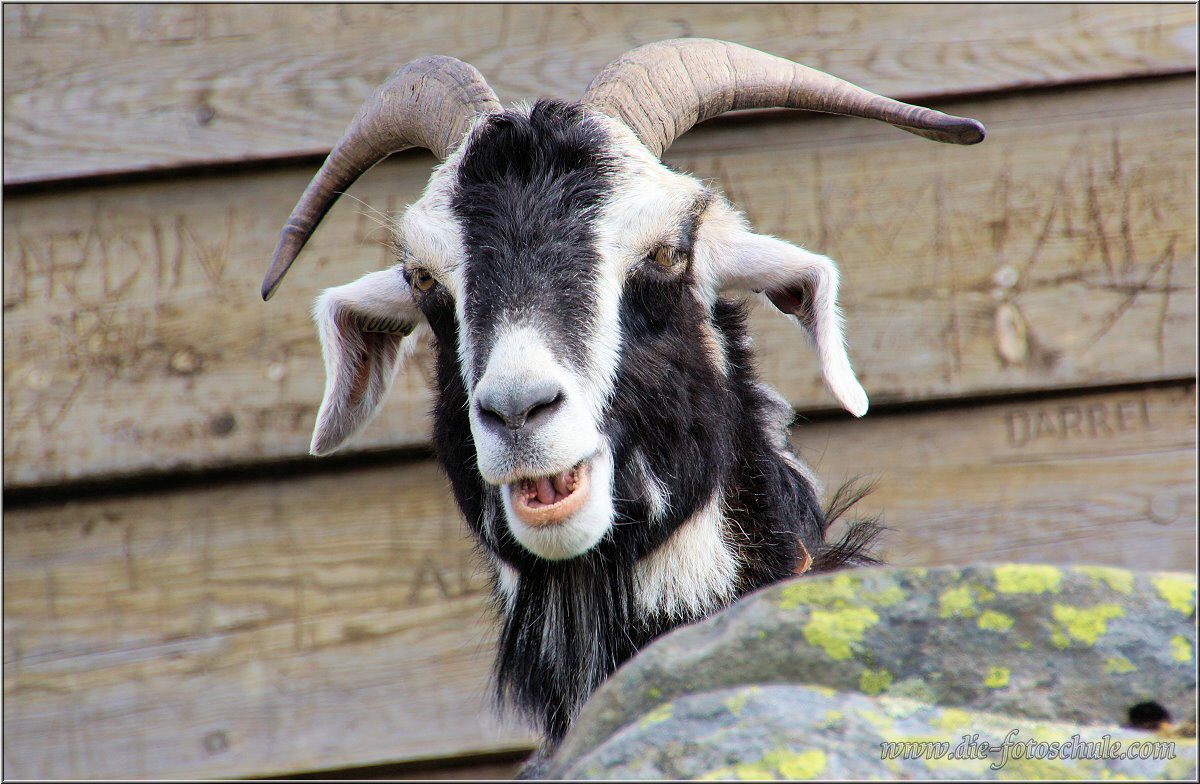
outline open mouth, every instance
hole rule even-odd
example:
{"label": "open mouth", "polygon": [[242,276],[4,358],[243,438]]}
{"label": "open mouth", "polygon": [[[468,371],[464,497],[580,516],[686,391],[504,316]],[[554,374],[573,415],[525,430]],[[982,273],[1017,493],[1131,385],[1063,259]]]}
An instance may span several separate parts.
{"label": "open mouth", "polygon": [[522,523],[534,527],[555,525],[563,522],[580,510],[587,499],[590,489],[590,464],[584,460],[572,468],[553,475],[523,479],[508,485],[513,512]]}

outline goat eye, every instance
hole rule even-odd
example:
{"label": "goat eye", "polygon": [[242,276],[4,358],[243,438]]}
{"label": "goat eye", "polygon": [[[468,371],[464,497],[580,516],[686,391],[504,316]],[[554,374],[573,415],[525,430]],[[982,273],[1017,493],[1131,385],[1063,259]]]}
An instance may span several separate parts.
{"label": "goat eye", "polygon": [[422,292],[426,292],[433,288],[437,281],[427,268],[415,266],[409,268],[408,272],[411,285]]}
{"label": "goat eye", "polygon": [[685,260],[685,256],[676,248],[668,246],[660,246],[651,253],[648,258],[650,260],[661,269],[665,271],[672,271],[678,268]]}

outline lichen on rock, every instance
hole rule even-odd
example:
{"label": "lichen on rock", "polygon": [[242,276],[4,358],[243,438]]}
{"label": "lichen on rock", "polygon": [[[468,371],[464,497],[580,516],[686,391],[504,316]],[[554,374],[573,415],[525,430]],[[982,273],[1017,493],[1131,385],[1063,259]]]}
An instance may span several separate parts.
{"label": "lichen on rock", "polygon": [[1107,567],[1006,564],[922,569],[874,568],[798,578],[751,595],[713,618],[673,632],[646,648],[595,693],[545,770],[547,776],[570,778],[832,778],[1193,777],[1196,769],[1195,736],[1172,736],[1177,752],[1174,760],[1010,759],[1002,769],[990,767],[995,759],[881,758],[880,743],[902,740],[957,744],[972,733],[999,745],[1011,730],[1043,743],[1109,738],[1130,742],[1160,737],[1126,727],[1132,705],[1155,701],[1171,715],[1175,727],[1195,727],[1195,580],[1185,575],[1139,573]]}

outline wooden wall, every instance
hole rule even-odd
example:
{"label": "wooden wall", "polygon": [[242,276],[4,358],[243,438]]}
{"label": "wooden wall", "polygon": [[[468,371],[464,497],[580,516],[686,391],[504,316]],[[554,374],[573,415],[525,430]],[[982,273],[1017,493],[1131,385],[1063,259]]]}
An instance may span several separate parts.
{"label": "wooden wall", "polygon": [[[678,35],[726,38],[792,57],[878,91],[984,121],[988,140],[970,149],[935,145],[868,121],[770,112],[712,122],[679,140],[666,160],[717,182],[757,226],[840,260],[850,353],[874,407],[862,421],[834,410],[803,338],[764,309],[752,318],[763,373],[801,412],[792,441],[830,487],[857,474],[879,481],[862,508],[892,526],[883,554],[899,565],[994,560],[1092,562],[1156,569],[1196,568],[1195,5],[574,5],[546,6],[4,5],[4,776],[29,778],[261,776],[352,769],[495,776],[533,741],[526,728],[488,712],[485,687],[494,631],[465,529],[428,454],[429,358],[423,355],[399,382],[381,417],[340,458],[317,462],[304,456],[324,380],[308,306],[317,291],[390,263],[372,210],[397,211],[417,197],[434,160],[427,152],[405,152],[367,174],[332,212],[276,298],[263,305],[257,291],[279,227],[316,166],[369,90],[394,67],[421,54],[451,54],[478,65],[505,102],[541,95],[574,97],[607,60],[637,44]],[[436,771],[440,759],[484,762]]]}

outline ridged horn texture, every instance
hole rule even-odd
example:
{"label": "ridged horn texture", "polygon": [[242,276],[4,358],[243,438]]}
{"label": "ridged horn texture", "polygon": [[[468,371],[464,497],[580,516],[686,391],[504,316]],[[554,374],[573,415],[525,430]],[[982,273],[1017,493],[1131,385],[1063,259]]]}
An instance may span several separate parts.
{"label": "ridged horn texture", "polygon": [[476,68],[452,57],[434,56],[415,60],[395,71],[363,104],[355,118],[306,189],[281,232],[262,290],[263,300],[269,299],[316,227],[343,191],[371,167],[393,153],[414,146],[428,148],[442,161],[455,149],[477,115],[498,111],[502,108],[496,96]]}
{"label": "ridged horn texture", "polygon": [[671,143],[697,123],[732,110],[778,107],[800,109],[881,120],[928,139],[955,144],[974,144],[983,140],[985,131],[979,122],[888,99],[815,69],[738,44],[709,39],[676,39],[641,46],[617,58],[592,80],[581,99],[584,104],[624,122],[655,155],[661,156]]}

